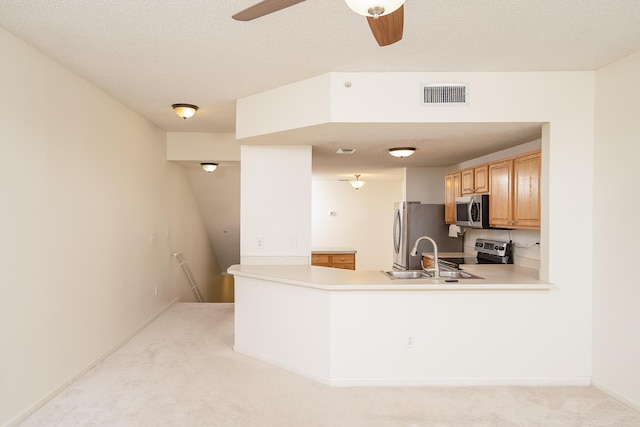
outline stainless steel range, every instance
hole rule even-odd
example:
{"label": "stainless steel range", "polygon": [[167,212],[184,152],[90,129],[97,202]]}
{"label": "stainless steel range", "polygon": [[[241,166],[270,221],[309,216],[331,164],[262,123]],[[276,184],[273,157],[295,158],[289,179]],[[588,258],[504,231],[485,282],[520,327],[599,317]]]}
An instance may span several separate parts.
{"label": "stainless steel range", "polygon": [[462,264],[513,264],[513,256],[512,243],[509,242],[485,239],[476,239],[474,248],[477,253],[477,257],[439,257],[440,264],[453,268],[458,268]]}

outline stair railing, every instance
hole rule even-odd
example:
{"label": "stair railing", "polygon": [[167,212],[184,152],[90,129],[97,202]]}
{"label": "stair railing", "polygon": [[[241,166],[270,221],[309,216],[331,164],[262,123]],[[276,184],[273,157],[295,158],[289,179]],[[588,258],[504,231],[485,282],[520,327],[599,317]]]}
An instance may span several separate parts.
{"label": "stair railing", "polygon": [[185,273],[193,291],[197,298],[198,302],[205,302],[200,292],[199,288],[195,279],[189,267],[187,262],[184,258],[181,252],[177,252],[172,254],[173,258],[177,260]]}

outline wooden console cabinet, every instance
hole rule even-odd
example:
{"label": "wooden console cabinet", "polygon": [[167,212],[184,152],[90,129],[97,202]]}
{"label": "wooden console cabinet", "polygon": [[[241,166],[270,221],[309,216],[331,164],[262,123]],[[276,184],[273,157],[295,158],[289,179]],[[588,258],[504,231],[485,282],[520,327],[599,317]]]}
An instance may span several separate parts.
{"label": "wooden console cabinet", "polygon": [[356,262],[356,256],[355,251],[337,251],[333,252],[327,251],[313,251],[311,258],[311,265],[345,269],[355,270]]}

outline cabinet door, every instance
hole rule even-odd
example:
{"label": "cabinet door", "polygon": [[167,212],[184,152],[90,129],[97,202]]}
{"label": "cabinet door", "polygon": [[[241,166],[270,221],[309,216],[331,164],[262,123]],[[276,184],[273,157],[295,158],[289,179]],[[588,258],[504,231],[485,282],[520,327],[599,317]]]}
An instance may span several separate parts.
{"label": "cabinet door", "polygon": [[511,177],[513,166],[513,160],[507,160],[505,161],[497,162],[489,165],[489,185],[490,189],[489,220],[491,226],[498,227],[506,227],[512,225],[512,216],[511,212],[512,200],[512,182]]}
{"label": "cabinet door", "polygon": [[456,220],[456,213],[455,198],[461,195],[460,185],[461,177],[460,171],[452,174],[447,174],[445,177],[445,223],[450,224],[455,224]]}
{"label": "cabinet door", "polygon": [[480,167],[474,168],[474,189],[475,193],[485,193],[489,192],[488,166],[489,165],[485,165]]}
{"label": "cabinet door", "polygon": [[468,169],[461,172],[461,194],[464,195],[471,194],[475,193],[474,180],[474,169]]}
{"label": "cabinet door", "polygon": [[489,190],[488,169],[488,165],[484,165],[482,166],[468,169],[461,171],[461,194],[464,195],[482,193],[487,193]]}
{"label": "cabinet door", "polygon": [[520,228],[540,228],[540,189],[541,157],[540,152],[515,158],[513,169],[514,183],[513,218],[514,226]]}

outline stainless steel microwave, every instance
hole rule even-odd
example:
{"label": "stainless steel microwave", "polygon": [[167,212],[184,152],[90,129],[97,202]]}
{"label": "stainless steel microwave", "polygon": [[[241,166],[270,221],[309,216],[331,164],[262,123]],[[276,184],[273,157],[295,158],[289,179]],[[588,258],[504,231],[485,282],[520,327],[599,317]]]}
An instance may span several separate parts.
{"label": "stainless steel microwave", "polygon": [[456,198],[456,225],[463,227],[476,228],[489,228],[489,194],[476,194],[478,195],[465,196]]}

